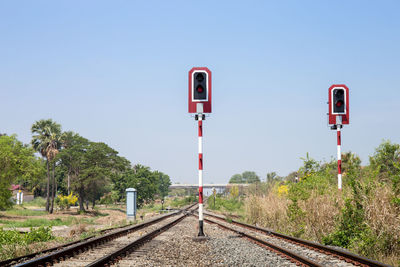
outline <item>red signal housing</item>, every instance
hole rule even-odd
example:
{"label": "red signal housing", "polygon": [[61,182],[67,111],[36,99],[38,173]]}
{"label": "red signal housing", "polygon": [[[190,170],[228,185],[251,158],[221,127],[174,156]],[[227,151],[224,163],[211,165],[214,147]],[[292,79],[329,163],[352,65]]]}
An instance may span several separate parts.
{"label": "red signal housing", "polygon": [[[197,113],[197,103],[203,103],[203,113],[211,113],[212,109],[212,85],[211,80],[212,76],[211,72],[208,68],[204,67],[193,67],[189,72],[189,80],[188,107],[188,113]],[[194,75],[198,73],[204,74],[206,80],[205,82],[206,88],[201,87],[195,88]],[[205,89],[206,96],[205,99],[195,99],[195,89],[199,93],[203,93]]]}
{"label": "red signal housing", "polygon": [[[342,124],[349,124],[349,89],[346,85],[342,84],[335,84],[330,87],[329,88],[328,93],[329,91],[329,102],[328,100],[329,108],[329,124],[332,125],[336,124],[336,117],[341,115],[342,119]],[[334,99],[334,90],[344,90],[344,103],[341,99],[335,103],[333,103]],[[344,112],[339,113],[339,114],[334,112],[334,105],[336,105],[336,107],[340,107],[345,104]]]}

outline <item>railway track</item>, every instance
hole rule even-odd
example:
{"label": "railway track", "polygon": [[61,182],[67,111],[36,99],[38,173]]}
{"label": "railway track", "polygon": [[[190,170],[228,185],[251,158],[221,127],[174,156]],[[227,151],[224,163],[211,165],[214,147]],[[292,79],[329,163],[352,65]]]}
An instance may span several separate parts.
{"label": "railway track", "polygon": [[[89,236],[89,237],[82,239],[70,242],[57,246],[37,252],[10,259],[6,260],[0,261],[0,266],[4,266],[7,267],[22,261],[27,261],[27,260],[35,258],[42,254],[46,254],[59,250],[72,246],[79,243],[87,241],[94,238],[96,236]],[[98,234],[102,235],[130,227],[131,226],[122,226],[124,227],[119,227],[104,229],[99,231]]]}
{"label": "railway track", "polygon": [[[126,252],[136,248],[159,233],[171,227],[186,216],[189,209],[193,208],[197,204],[193,204],[179,211],[173,212],[153,219],[146,222],[114,231],[98,237],[91,238],[81,241],[72,242],[58,247],[6,261],[0,262],[0,266],[47,266],[51,265],[60,266],[104,266],[106,261],[112,261]],[[176,215],[179,218],[175,219]]]}
{"label": "railway track", "polygon": [[280,254],[285,257],[291,258],[293,262],[307,266],[364,266],[385,267],[389,267],[391,266],[346,251],[293,237],[278,233],[264,228],[251,225],[232,220],[228,221],[226,217],[210,213],[211,212],[204,212],[205,217],[204,220],[209,223],[216,224],[220,227],[234,232],[241,236],[246,238],[262,246],[264,246]]}
{"label": "railway track", "polygon": [[71,245],[46,255],[40,256],[25,262],[20,262],[11,266],[54,266],[59,267],[90,266],[150,266],[241,266],[245,261],[252,266],[338,266],[342,267],[353,266],[390,266],[348,252],[280,234],[267,229],[227,219],[223,216],[205,212],[206,233],[211,238],[206,242],[196,242],[192,240],[196,233],[197,222],[192,215],[196,216],[194,212],[194,204],[182,210],[158,217],[150,221],[123,229]]}

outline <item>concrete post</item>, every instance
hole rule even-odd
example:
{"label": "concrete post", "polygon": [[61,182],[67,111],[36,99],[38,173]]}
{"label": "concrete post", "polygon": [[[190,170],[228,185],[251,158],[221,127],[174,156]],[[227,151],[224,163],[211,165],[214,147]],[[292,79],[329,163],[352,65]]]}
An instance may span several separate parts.
{"label": "concrete post", "polygon": [[126,191],[126,205],[127,219],[130,220],[136,220],[137,204],[137,190],[133,188],[127,188]]}

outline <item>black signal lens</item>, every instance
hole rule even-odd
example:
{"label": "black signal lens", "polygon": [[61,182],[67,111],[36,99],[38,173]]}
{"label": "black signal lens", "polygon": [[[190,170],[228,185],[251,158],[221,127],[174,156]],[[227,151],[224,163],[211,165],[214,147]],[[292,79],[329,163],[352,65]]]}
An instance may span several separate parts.
{"label": "black signal lens", "polygon": [[338,97],[340,97],[344,95],[344,91],[342,90],[336,90],[335,95]]}
{"label": "black signal lens", "polygon": [[201,83],[201,81],[202,83],[204,79],[204,75],[202,73],[198,73],[196,76],[196,80]]}
{"label": "black signal lens", "polygon": [[192,87],[193,93],[193,99],[196,100],[202,101],[203,100],[207,100],[207,90],[208,92],[207,83],[207,73],[203,71],[196,71],[193,75],[193,83]]}
{"label": "black signal lens", "polygon": [[345,109],[346,104],[345,101],[345,93],[344,89],[340,88],[336,88],[338,89],[334,89],[333,94],[333,113],[338,114],[345,114],[346,110]]}

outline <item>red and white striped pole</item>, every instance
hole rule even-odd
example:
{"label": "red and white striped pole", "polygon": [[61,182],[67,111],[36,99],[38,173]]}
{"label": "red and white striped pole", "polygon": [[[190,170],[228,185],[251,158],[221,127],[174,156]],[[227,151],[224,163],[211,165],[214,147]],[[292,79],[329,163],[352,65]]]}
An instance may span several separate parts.
{"label": "red and white striped pole", "polygon": [[341,160],[341,133],[342,121],[342,117],[341,115],[337,115],[336,118],[337,137],[337,151],[338,169],[338,188],[341,192],[342,188],[342,179]]}
{"label": "red and white striped pole", "polygon": [[204,236],[203,225],[203,156],[202,145],[203,127],[202,123],[203,115],[202,113],[198,113],[197,118],[198,116],[198,144],[199,164],[199,168],[198,172],[199,180],[199,231],[198,236]]}
{"label": "red and white striped pole", "polygon": [[342,190],[342,180],[341,163],[341,124],[337,125],[337,150],[338,168],[338,189],[341,190]]}

